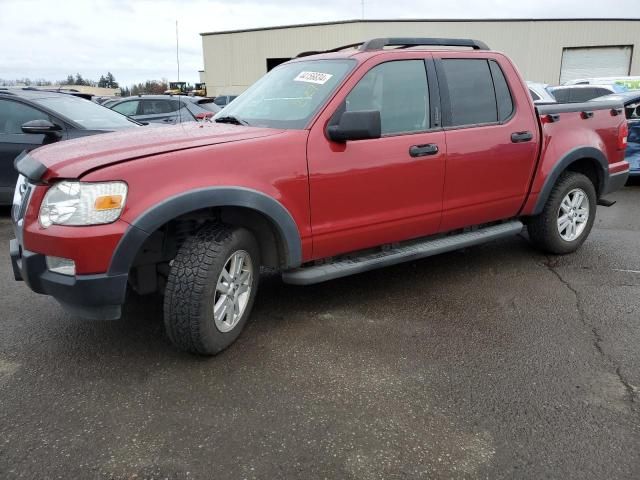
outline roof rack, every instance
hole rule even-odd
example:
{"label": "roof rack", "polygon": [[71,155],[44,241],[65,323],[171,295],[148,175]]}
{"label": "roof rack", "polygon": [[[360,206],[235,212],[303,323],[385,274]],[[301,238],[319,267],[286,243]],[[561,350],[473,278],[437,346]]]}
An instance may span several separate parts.
{"label": "roof rack", "polygon": [[437,38],[391,37],[393,38],[377,38],[362,42],[342,46],[326,50],[318,51],[308,51],[298,54],[296,58],[325,53],[331,53],[336,52],[350,48],[358,47],[359,51],[369,51],[380,50],[385,47],[392,46],[400,48],[407,48],[415,46],[441,46],[468,47],[477,50],[490,50],[487,44],[479,40],[467,39]]}
{"label": "roof rack", "polygon": [[366,51],[379,50],[389,46],[394,46],[407,48],[413,46],[443,46],[468,47],[477,50],[490,50],[487,44],[481,41],[469,39],[435,38],[412,38],[378,38],[369,40],[363,43],[360,47],[360,51]]}
{"label": "roof rack", "polygon": [[326,50],[318,51],[307,51],[299,53],[295,58],[305,57],[307,56],[325,53],[331,53],[336,52],[350,48],[353,48],[361,46],[364,43],[362,42],[355,43],[346,45]]}

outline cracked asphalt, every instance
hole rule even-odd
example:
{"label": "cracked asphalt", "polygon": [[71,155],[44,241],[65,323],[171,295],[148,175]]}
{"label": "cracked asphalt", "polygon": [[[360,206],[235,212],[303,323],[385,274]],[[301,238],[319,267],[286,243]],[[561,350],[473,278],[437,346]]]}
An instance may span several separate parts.
{"label": "cracked asphalt", "polygon": [[[0,257],[0,478],[5,479],[243,479],[306,479],[487,478],[638,479],[640,470],[640,186],[632,186],[610,196],[619,202],[612,208],[599,207],[595,228],[580,252],[562,257],[546,256],[531,249],[524,234],[494,243],[310,287],[287,286],[274,276],[264,277],[251,321],[237,343],[218,357],[206,359],[175,352],[164,335],[161,310],[154,299],[132,301],[120,322],[88,322],[70,317],[51,299],[31,293],[25,285],[12,281],[8,254]],[[6,209],[0,217],[0,243],[7,245],[11,229]]]}

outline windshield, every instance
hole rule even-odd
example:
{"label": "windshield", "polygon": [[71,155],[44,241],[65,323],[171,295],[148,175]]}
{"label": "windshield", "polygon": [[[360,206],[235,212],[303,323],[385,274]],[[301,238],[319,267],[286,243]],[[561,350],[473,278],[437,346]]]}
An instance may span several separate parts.
{"label": "windshield", "polygon": [[96,130],[113,130],[127,128],[139,125],[129,120],[127,117],[105,107],[90,101],[71,96],[60,96],[39,99],[35,101],[43,106],[48,108],[54,112],[59,114],[87,129]]}
{"label": "windshield", "polygon": [[290,63],[279,66],[260,79],[244,93],[223,109],[215,118],[235,117],[252,126],[257,126],[274,128],[303,129],[312,117],[325,102],[355,64],[355,60],[313,60]]}

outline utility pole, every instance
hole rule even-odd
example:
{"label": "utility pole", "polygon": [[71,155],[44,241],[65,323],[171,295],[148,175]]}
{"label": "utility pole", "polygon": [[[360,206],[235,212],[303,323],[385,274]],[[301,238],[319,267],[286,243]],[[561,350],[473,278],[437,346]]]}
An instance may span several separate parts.
{"label": "utility pole", "polygon": [[180,75],[179,56],[179,50],[178,29],[178,20],[176,20],[176,50],[177,70],[177,81],[180,81]]}
{"label": "utility pole", "polygon": [[364,21],[365,15],[365,0],[361,0],[361,17]]}

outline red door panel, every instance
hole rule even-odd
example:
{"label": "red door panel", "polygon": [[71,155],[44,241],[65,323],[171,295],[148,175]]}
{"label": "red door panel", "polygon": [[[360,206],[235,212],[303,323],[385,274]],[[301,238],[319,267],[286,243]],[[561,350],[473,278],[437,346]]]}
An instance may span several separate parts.
{"label": "red door panel", "polygon": [[[439,228],[442,206],[442,189],[445,171],[444,132],[423,133],[349,142],[345,145],[330,143],[321,132],[312,132],[309,141],[310,202],[313,237],[313,257],[321,258],[382,244],[435,233]],[[437,144],[442,151],[433,156],[411,158],[408,151],[412,145]]]}
{"label": "red door panel", "polygon": [[[487,52],[487,58],[470,57],[463,52],[439,52],[433,54],[437,64],[439,83],[445,87],[442,105],[446,129],[447,156],[446,175],[443,196],[443,213],[441,230],[446,231],[512,217],[518,213],[525,199],[536,162],[539,137],[537,119],[528,92],[512,64],[501,54]],[[527,132],[525,141],[522,136],[516,136],[512,141],[512,134]]]}
{"label": "red door panel", "polygon": [[516,215],[523,203],[535,163],[537,142],[511,143],[511,132],[526,130],[533,128],[516,120],[507,124],[446,131],[447,151],[447,175],[445,181],[442,230],[445,231],[511,217]]}

